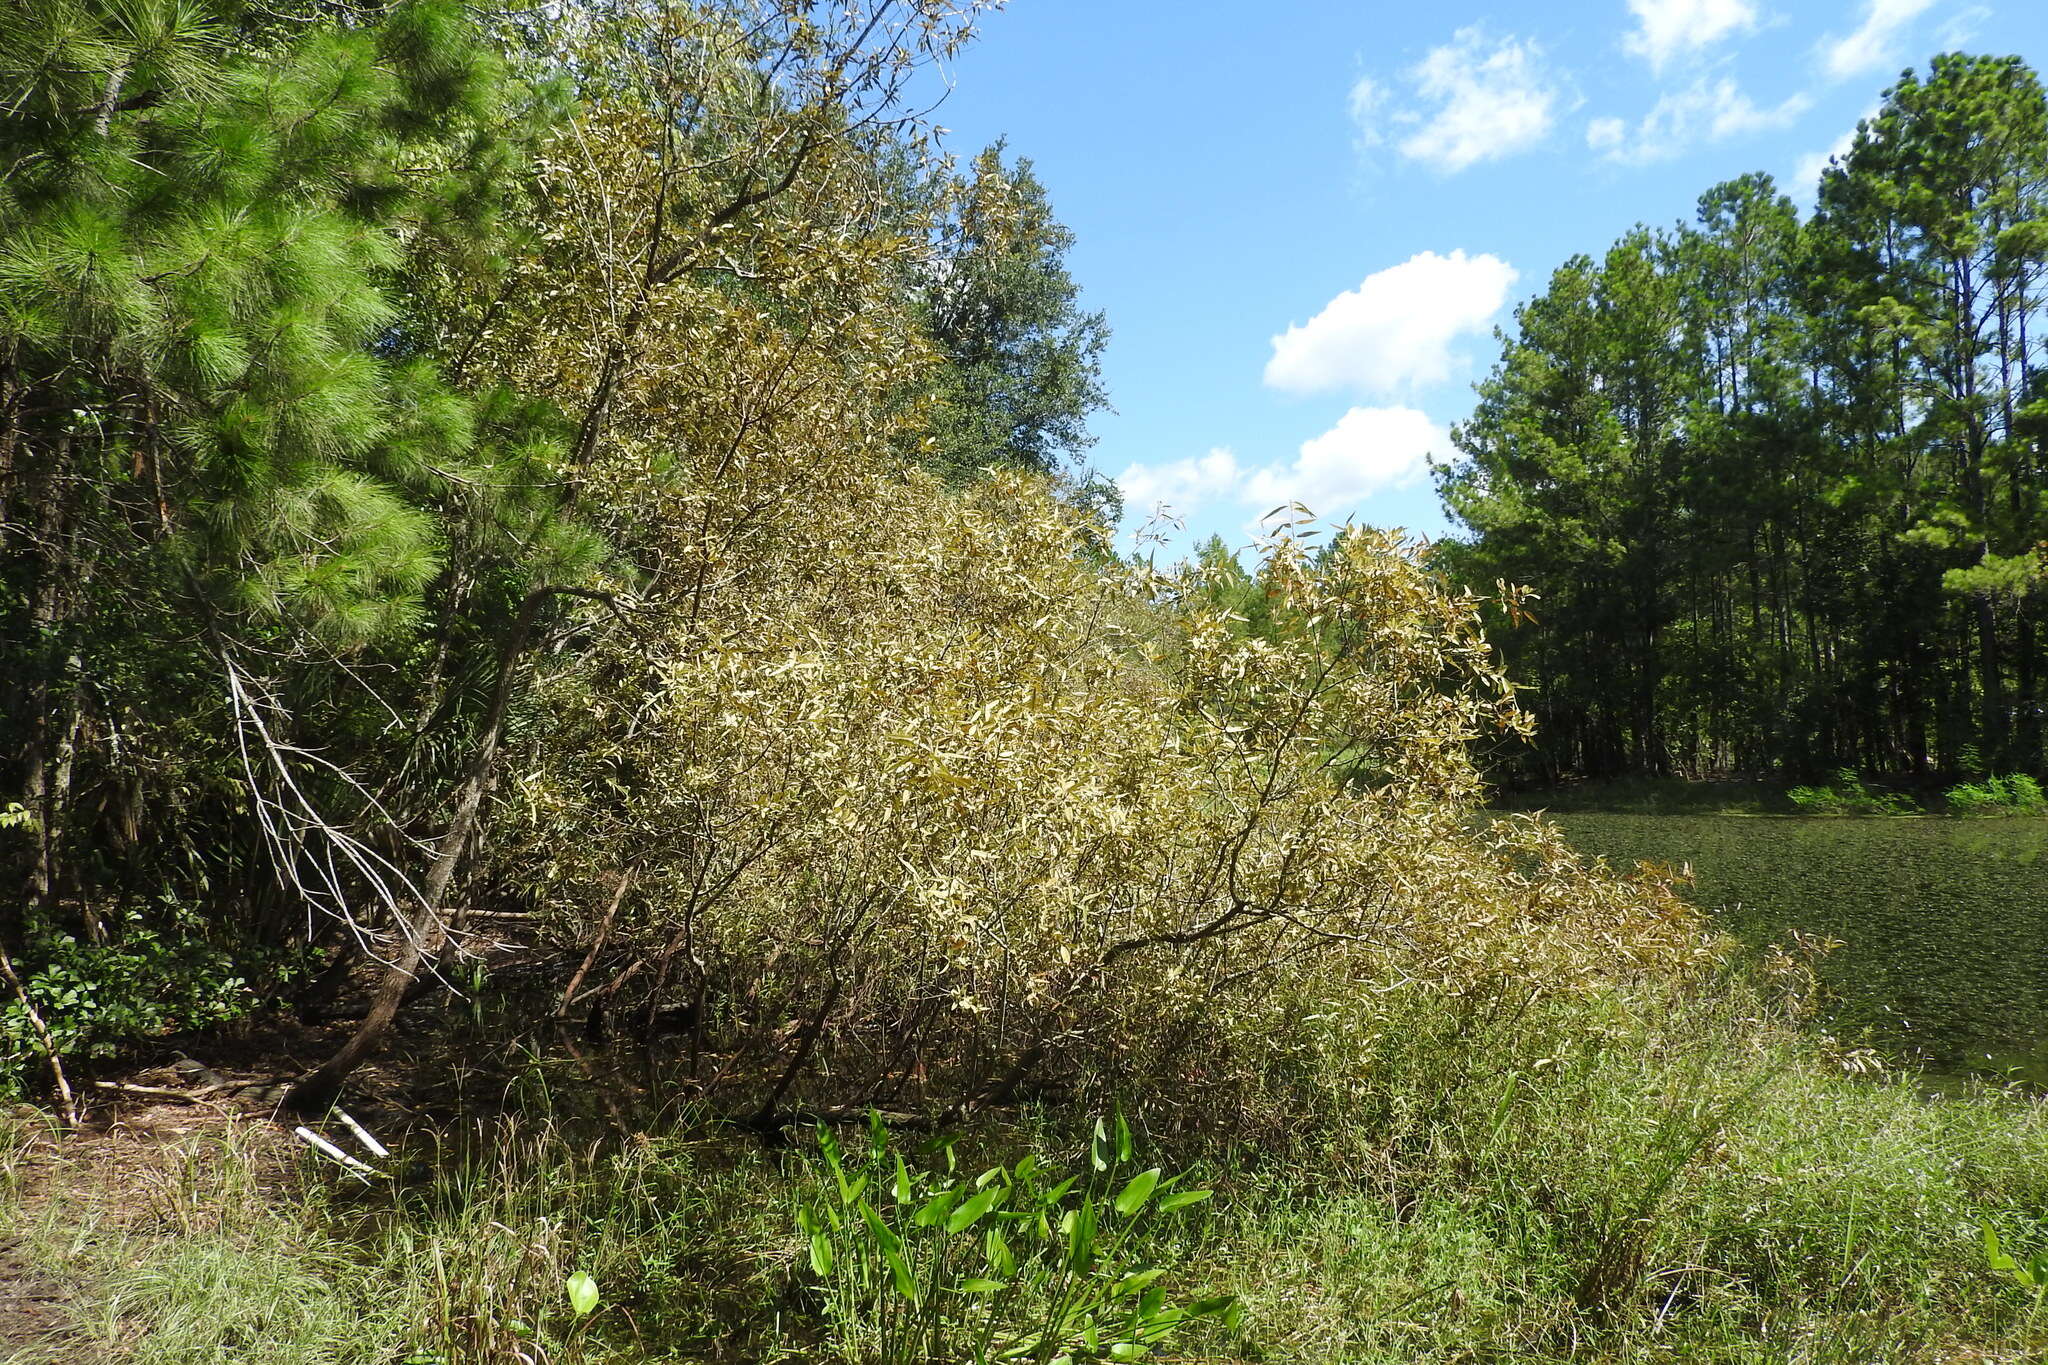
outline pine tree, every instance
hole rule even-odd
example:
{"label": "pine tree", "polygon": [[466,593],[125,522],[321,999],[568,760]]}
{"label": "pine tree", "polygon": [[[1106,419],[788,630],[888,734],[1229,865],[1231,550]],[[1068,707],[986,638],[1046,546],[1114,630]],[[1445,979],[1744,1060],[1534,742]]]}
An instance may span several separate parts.
{"label": "pine tree", "polygon": [[[527,97],[452,4],[431,0],[279,26],[267,12],[186,0],[35,0],[0,17],[0,374],[0,651],[8,692],[0,725],[15,793],[37,829],[24,872],[30,916],[0,923],[0,943],[60,942],[73,924],[114,951],[129,905],[192,900],[259,939],[307,912],[281,893],[326,817],[343,826],[370,811],[401,828],[436,806],[434,783],[417,782],[419,812],[372,802],[370,754],[406,738],[388,707],[436,697],[365,686],[419,653],[494,652],[467,630],[481,554],[495,558],[484,598],[501,602],[539,575],[588,562],[595,546],[558,512],[546,405],[454,388],[406,305],[404,274],[421,257],[487,252]],[[356,849],[360,862],[326,881],[327,907],[368,929],[375,869],[399,863]]]}

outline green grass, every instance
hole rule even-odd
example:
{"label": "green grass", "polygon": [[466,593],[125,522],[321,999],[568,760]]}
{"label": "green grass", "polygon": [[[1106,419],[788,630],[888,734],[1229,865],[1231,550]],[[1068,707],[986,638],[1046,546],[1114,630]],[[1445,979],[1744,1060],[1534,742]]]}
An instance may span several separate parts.
{"label": "green grass", "polygon": [[[1739,978],[1651,996],[1555,1000],[1488,1014],[1420,1009],[1385,1035],[1369,1068],[1343,1079],[1347,1118],[1281,1154],[1149,1132],[1136,1109],[1140,1156],[1216,1190],[1216,1198],[1162,1225],[1141,1250],[1180,1295],[1241,1295],[1243,1324],[1192,1326],[1174,1358],[1296,1362],[1523,1361],[2022,1361],[2048,1354],[2048,1328],[2031,1297],[1985,1264],[1982,1223],[2021,1253],[2048,1244],[2048,1108],[1998,1091],[1932,1101],[1907,1080],[1848,1076],[1828,1049],[1790,1027],[1767,987]],[[418,1133],[401,1142],[398,1180],[367,1189],[305,1162],[280,1164],[253,1128],[171,1149],[142,1204],[118,1218],[49,1186],[95,1179],[84,1165],[22,1182],[0,1205],[0,1226],[31,1249],[40,1274],[74,1287],[73,1335],[41,1358],[205,1362],[551,1361],[833,1361],[827,1318],[795,1209],[826,1194],[818,1164],[685,1121],[666,1137],[607,1137],[571,1120],[531,1088],[506,1117],[479,1116],[438,1138]],[[1035,1110],[971,1128],[958,1149],[963,1170],[1034,1154],[1062,1170],[1086,1169],[1087,1116]],[[578,1270],[598,1281],[602,1306],[579,1328],[562,1286]]]}

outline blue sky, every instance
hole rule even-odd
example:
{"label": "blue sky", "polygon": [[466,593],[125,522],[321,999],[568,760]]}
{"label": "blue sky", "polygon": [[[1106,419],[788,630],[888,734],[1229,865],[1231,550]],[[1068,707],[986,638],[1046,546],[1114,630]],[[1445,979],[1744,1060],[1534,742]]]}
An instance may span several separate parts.
{"label": "blue sky", "polygon": [[1210,1],[1015,0],[981,20],[981,39],[954,64],[954,90],[935,116],[962,157],[1001,134],[1034,163],[1059,215],[1079,237],[1069,262],[1090,307],[1106,310],[1114,333],[1104,367],[1116,413],[1098,415],[1089,463],[1125,488],[1129,528],[1163,500],[1186,524],[1166,553],[1212,532],[1248,545],[1257,516],[1295,499],[1323,514],[1439,535],[1450,529],[1431,490],[1424,459],[1451,455],[1445,429],[1463,419],[1496,349],[1490,333],[1572,253],[1600,251],[1633,224],[1677,222],[1712,184],[1755,169],[1770,172],[1804,207],[1820,168],[1901,70],[1945,49],[2013,53],[2048,68],[2048,0],[1592,0],[1524,5]]}

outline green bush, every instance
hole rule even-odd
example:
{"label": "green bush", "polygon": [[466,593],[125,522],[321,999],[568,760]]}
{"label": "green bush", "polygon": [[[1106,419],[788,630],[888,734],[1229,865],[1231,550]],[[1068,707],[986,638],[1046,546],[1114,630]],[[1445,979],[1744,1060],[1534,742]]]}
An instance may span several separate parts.
{"label": "green bush", "polygon": [[2026,773],[2001,776],[1990,776],[1979,782],[1965,782],[1949,789],[1944,797],[1951,813],[1964,816],[2019,814],[2040,814],[2048,811],[2048,795],[2036,779]]}
{"label": "green bush", "polygon": [[1917,813],[1917,807],[1911,798],[1903,794],[1872,789],[1864,783],[1859,773],[1850,767],[1837,770],[1831,784],[1824,786],[1796,786],[1787,791],[1788,798],[1801,813],[1815,815],[1905,815]]}
{"label": "green bush", "polygon": [[[250,986],[245,956],[215,942],[197,912],[166,898],[148,913],[133,909],[106,920],[103,941],[83,941],[68,933],[32,930],[20,962],[26,992],[49,1029],[57,1049],[66,1058],[113,1057],[143,1039],[218,1026],[245,1016],[262,1003],[260,993]],[[42,1046],[18,997],[0,1009],[0,1085],[15,1086],[45,1064]]]}

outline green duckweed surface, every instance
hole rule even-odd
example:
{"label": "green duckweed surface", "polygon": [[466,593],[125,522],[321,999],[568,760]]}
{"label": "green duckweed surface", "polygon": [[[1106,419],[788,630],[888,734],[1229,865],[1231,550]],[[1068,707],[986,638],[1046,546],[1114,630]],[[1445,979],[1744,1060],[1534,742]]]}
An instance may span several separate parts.
{"label": "green duckweed surface", "polygon": [[1829,1024],[1840,1036],[1922,1064],[1935,1074],[1969,1071],[2048,1085],[2048,822],[2039,819],[1813,818],[1718,815],[1655,815],[1576,812],[1555,817],[1577,846],[1619,862],[1641,860],[1690,864],[1697,881],[1691,895],[1730,932],[1753,947],[1784,940],[1792,928],[1842,941],[1822,966]]}

